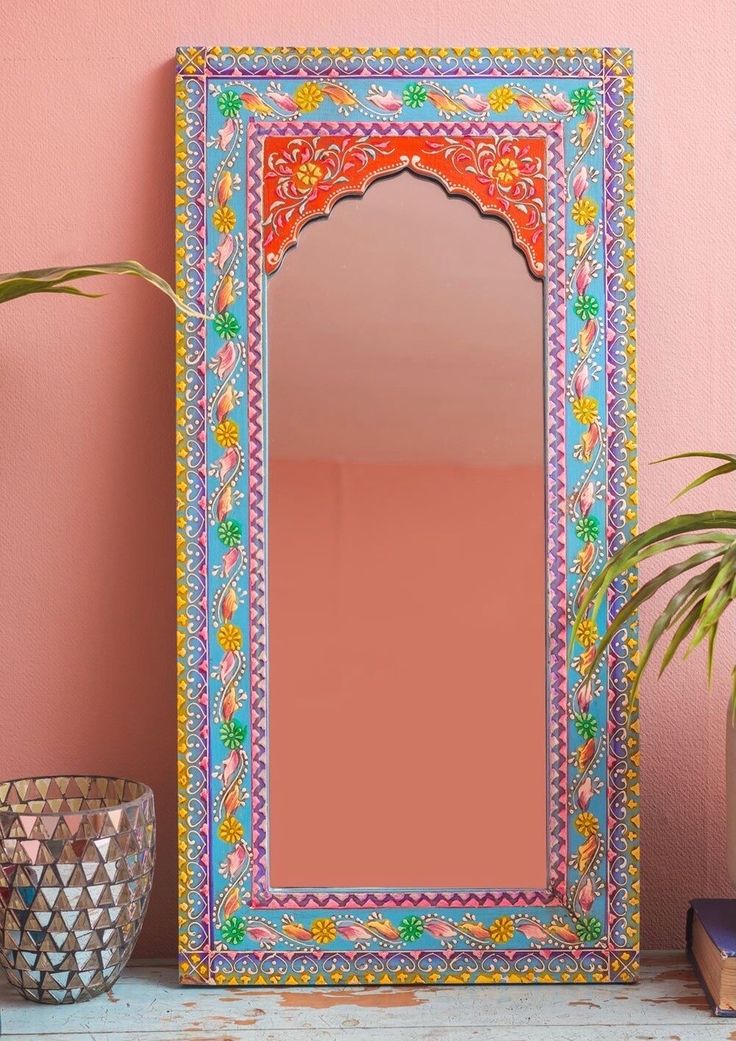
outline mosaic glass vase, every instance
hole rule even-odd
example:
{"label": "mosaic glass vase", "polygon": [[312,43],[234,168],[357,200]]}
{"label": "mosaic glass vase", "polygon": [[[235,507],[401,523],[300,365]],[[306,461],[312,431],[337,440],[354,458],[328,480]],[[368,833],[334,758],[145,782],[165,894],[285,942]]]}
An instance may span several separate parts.
{"label": "mosaic glass vase", "polygon": [[124,779],[92,776],[59,776],[0,782],[0,962],[10,982],[28,999],[55,1004],[86,1000],[108,990],[119,976],[134,948],[148,904],[155,860],[155,825],[153,792],[145,785]]}

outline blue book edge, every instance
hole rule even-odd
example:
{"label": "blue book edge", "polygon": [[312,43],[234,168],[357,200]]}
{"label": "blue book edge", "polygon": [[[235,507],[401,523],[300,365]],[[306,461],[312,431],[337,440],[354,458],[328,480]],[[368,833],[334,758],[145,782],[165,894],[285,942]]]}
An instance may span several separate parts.
{"label": "blue book edge", "polygon": [[736,1017],[736,1010],[723,1008],[717,1004],[705,981],[692,950],[692,928],[694,915],[696,914],[708,935],[718,948],[723,957],[736,957],[736,901],[725,899],[697,899],[692,901],[687,913],[686,928],[686,944],[688,956],[695,973],[716,1017]]}

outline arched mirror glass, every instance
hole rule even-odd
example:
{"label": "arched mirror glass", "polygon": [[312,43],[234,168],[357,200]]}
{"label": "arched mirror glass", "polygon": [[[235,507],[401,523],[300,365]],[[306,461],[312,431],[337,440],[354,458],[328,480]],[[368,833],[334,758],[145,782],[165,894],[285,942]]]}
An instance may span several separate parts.
{"label": "arched mirror glass", "polygon": [[267,486],[269,874],[271,890],[446,890],[543,888],[547,881],[547,822],[545,598],[545,364],[542,280],[533,277],[504,220],[482,215],[469,199],[450,197],[438,182],[406,172],[374,182],[361,197],[341,200],[327,218],[309,223],[267,282]]}

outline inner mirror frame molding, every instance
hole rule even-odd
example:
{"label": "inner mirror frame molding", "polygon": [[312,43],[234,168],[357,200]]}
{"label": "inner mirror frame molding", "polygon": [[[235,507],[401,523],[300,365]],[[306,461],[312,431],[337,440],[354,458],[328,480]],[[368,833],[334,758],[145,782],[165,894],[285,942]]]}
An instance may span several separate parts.
{"label": "inner mirror frame molding", "polygon": [[[583,679],[599,635],[589,619],[571,648],[570,627],[581,593],[636,524],[636,484],[632,56],[628,49],[406,49],[183,47],[177,53],[176,207],[177,285],[190,307],[210,316],[207,320],[179,315],[177,331],[178,677],[180,980],[187,984],[310,985],[634,981],[637,975],[639,906],[637,705],[630,689],[637,623],[629,618],[591,681]],[[337,893],[271,892],[268,882],[266,616],[263,373],[265,283],[308,221],[326,215],[341,196],[362,194],[373,180],[404,169],[432,179],[506,222],[533,275],[544,279],[547,390],[548,884],[543,890],[421,893]],[[627,573],[615,586],[605,606],[609,620],[636,576]]]}

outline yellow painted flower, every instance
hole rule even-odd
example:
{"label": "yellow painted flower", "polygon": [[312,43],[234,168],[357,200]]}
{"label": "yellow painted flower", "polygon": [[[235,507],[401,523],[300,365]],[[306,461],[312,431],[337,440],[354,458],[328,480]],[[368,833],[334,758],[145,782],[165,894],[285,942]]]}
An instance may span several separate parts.
{"label": "yellow painted flower", "polygon": [[574,221],[581,226],[586,226],[593,222],[597,214],[598,208],[594,200],[587,197],[583,197],[574,203],[572,209],[572,216]]}
{"label": "yellow painted flower", "polygon": [[294,95],[294,100],[302,112],[311,112],[318,108],[322,101],[324,96],[322,91],[315,83],[307,82],[298,88]]}
{"label": "yellow painted flower", "polygon": [[598,632],[596,624],[590,619],[583,619],[580,623],[578,629],[577,638],[580,644],[584,647],[590,647],[594,645],[598,638]]}
{"label": "yellow painted flower", "polygon": [[597,419],[598,413],[598,403],[595,398],[589,397],[583,397],[574,399],[572,406],[572,410],[574,417],[582,424],[589,425]]}
{"label": "yellow painted flower", "polygon": [[229,623],[222,626],[218,631],[217,635],[218,641],[223,649],[227,651],[235,651],[240,649],[242,645],[242,632],[240,628],[233,624]]}
{"label": "yellow painted flower", "polygon": [[313,922],[310,932],[317,943],[326,944],[333,942],[336,938],[337,934],[335,923],[329,919],[318,919]]}
{"label": "yellow painted flower", "polygon": [[489,103],[492,110],[499,113],[504,112],[512,106],[515,100],[515,95],[509,86],[503,86],[495,89],[489,93],[488,98]]}
{"label": "yellow painted flower", "polygon": [[241,840],[243,836],[243,825],[235,818],[230,816],[225,818],[218,828],[218,835],[222,841],[235,844]]}
{"label": "yellow painted flower", "polygon": [[320,164],[312,162],[304,162],[294,171],[294,179],[302,186],[306,188],[311,188],[322,180],[325,174],[323,168]]}
{"label": "yellow painted flower", "polygon": [[238,443],[239,437],[239,428],[237,423],[231,420],[225,420],[216,426],[214,433],[215,438],[218,444],[225,448],[229,448],[234,446]]}
{"label": "yellow painted flower", "polygon": [[215,228],[222,233],[228,233],[232,231],[236,222],[236,217],[234,212],[229,206],[220,206],[213,214],[212,218]]}
{"label": "yellow painted flower", "polygon": [[506,157],[498,160],[493,167],[493,171],[499,184],[503,186],[508,186],[514,183],[518,178],[520,174],[519,166],[515,159],[510,157]]}
{"label": "yellow painted flower", "polygon": [[513,937],[515,930],[513,920],[507,916],[502,916],[490,925],[489,930],[491,940],[495,943],[502,943],[507,942]]}
{"label": "yellow painted flower", "polygon": [[597,833],[599,829],[599,823],[597,818],[590,812],[583,812],[576,817],[575,826],[579,833],[585,837],[588,837]]}

